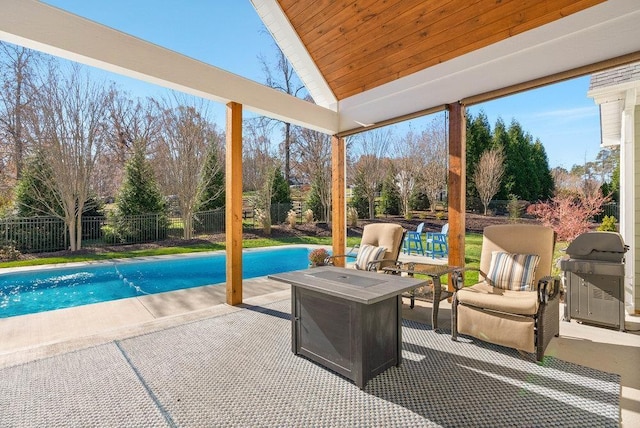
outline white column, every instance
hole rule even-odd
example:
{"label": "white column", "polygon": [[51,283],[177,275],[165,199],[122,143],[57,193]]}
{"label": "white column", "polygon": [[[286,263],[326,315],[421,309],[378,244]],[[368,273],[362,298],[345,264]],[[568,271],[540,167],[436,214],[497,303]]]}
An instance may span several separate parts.
{"label": "white column", "polygon": [[634,280],[638,263],[636,259],[640,254],[638,250],[635,233],[638,221],[636,213],[636,194],[640,194],[636,190],[640,184],[640,168],[636,168],[635,159],[640,157],[635,150],[640,150],[634,143],[635,139],[635,117],[636,89],[631,89],[626,92],[624,109],[622,113],[621,130],[620,160],[621,164],[620,191],[620,231],[629,250],[625,257],[625,276],[624,280],[625,298],[625,309],[632,314],[638,306],[638,293]]}

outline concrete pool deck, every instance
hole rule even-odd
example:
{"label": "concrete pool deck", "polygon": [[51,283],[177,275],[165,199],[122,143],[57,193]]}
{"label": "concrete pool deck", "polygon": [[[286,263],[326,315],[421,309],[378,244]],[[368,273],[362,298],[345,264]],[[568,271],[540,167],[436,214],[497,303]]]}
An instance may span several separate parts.
{"label": "concrete pool deck", "polygon": [[[225,304],[227,288],[223,285],[204,286],[145,296],[123,299],[0,319],[0,367],[11,365],[113,340],[163,328],[181,323],[234,311],[234,307]],[[290,287],[286,284],[280,283],[263,278],[243,280],[243,300],[248,304],[255,304],[256,299],[282,299],[281,292],[288,293]]]}

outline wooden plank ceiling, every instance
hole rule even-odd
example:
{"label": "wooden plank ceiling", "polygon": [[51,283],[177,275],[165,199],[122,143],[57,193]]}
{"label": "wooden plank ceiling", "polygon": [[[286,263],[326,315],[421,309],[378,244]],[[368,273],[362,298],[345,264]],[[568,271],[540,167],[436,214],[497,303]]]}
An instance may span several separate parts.
{"label": "wooden plank ceiling", "polygon": [[601,3],[606,0],[363,0],[359,1],[311,0],[278,0],[279,4],[338,100],[344,99],[437,64],[471,52]]}

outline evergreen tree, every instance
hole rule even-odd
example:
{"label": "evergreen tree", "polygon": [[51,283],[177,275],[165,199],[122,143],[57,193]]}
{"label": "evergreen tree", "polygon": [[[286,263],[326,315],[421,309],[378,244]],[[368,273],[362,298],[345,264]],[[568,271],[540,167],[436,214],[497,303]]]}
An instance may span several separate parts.
{"label": "evergreen tree", "polygon": [[474,176],[475,170],[480,158],[485,151],[492,147],[492,140],[491,129],[486,115],[483,110],[475,118],[470,114],[467,121],[466,154],[466,172],[467,182],[466,193],[468,198],[477,197],[477,192],[475,188],[475,184],[471,178]]}
{"label": "evergreen tree", "polygon": [[531,201],[538,200],[547,200],[554,196],[554,181],[549,166],[547,154],[542,144],[538,138],[532,146],[532,160],[534,164],[538,181],[540,185],[539,193],[532,198]]}
{"label": "evergreen tree", "polygon": [[34,155],[27,160],[21,177],[16,187],[16,205],[18,216],[23,217],[56,215],[59,217],[65,215],[57,197],[51,190],[51,186],[45,183],[46,181],[50,182],[53,172],[46,161],[43,152],[37,151]]}
{"label": "evergreen tree", "polygon": [[521,199],[530,200],[535,200],[540,191],[540,183],[535,172],[532,156],[531,145],[531,135],[525,132],[517,121],[513,119],[508,129],[509,142],[507,147],[506,162],[506,169],[508,174],[512,175],[513,184],[510,190],[510,195],[514,195]]}
{"label": "evergreen tree", "polygon": [[540,140],[533,140],[531,134],[525,132],[519,123],[514,119],[507,129],[503,121],[499,118],[496,122],[492,138],[494,147],[501,147],[505,156],[505,171],[500,191],[495,198],[501,200],[507,200],[514,196],[530,201],[545,200],[553,196],[554,186],[546,152]]}
{"label": "evergreen tree", "polygon": [[354,207],[358,213],[358,218],[369,218],[369,202],[364,189],[358,184],[362,180],[355,180],[355,184],[356,183],[352,189],[352,196],[351,201],[349,205]]}
{"label": "evergreen tree", "polygon": [[201,192],[200,200],[196,209],[198,211],[208,211],[225,206],[225,178],[223,170],[219,165],[218,155],[214,145],[210,144],[202,172],[201,184],[203,188]]}
{"label": "evergreen tree", "polygon": [[271,203],[290,203],[292,202],[289,184],[288,184],[279,166],[274,172],[274,178],[272,188],[272,192]]}
{"label": "evergreen tree", "polygon": [[498,118],[495,125],[492,138],[494,147],[501,147],[505,158],[505,169],[500,190],[494,199],[503,200],[507,200],[515,187],[515,179],[513,171],[509,163],[509,157],[511,154],[510,149],[510,139],[507,131],[506,126],[501,118]]}
{"label": "evergreen tree", "polygon": [[117,210],[120,215],[138,215],[150,213],[164,213],[166,209],[166,204],[155,179],[154,173],[150,164],[147,160],[145,156],[144,150],[141,145],[136,145],[134,149],[133,157],[126,163],[125,168],[123,182],[116,199],[116,204]]}
{"label": "evergreen tree", "polygon": [[[166,231],[168,223],[167,216],[167,206],[164,198],[158,186],[151,165],[146,159],[144,149],[141,144],[135,144],[132,158],[126,163],[122,185],[116,197],[116,211],[112,217],[115,223],[115,230],[107,229],[105,235],[113,232],[116,236],[110,239],[117,239],[121,242],[153,240],[163,239],[166,235]],[[159,214],[154,220],[140,221],[130,217],[144,214]]]}
{"label": "evergreen tree", "polygon": [[422,192],[416,189],[411,196],[410,201],[410,207],[412,210],[425,211],[430,209],[430,204],[429,200],[426,195]]}
{"label": "evergreen tree", "polygon": [[311,189],[310,189],[306,203],[307,208],[313,210],[314,218],[320,221],[328,221],[325,215],[319,192],[317,181],[314,180],[311,185]]}
{"label": "evergreen tree", "polygon": [[397,187],[395,183],[394,177],[391,171],[385,178],[382,185],[381,198],[381,206],[383,214],[392,215],[398,215],[400,212],[400,195]]}

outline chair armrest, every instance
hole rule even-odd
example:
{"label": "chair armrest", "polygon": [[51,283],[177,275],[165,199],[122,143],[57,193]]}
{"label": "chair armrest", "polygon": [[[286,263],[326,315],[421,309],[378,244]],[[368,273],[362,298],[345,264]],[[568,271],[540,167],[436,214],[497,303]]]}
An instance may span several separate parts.
{"label": "chair armrest", "polygon": [[457,291],[464,288],[464,272],[471,271],[477,271],[481,275],[485,276],[481,270],[477,268],[465,267],[461,267],[463,268],[458,268],[454,269],[451,275],[452,282],[455,289]]}
{"label": "chair armrest", "polygon": [[546,304],[550,301],[554,299],[559,293],[560,285],[560,278],[553,276],[545,276],[539,280],[537,285],[538,299],[540,304]]}
{"label": "chair armrest", "polygon": [[456,269],[451,273],[451,277],[453,286],[455,289],[455,291],[458,291],[464,287],[464,274],[465,268],[459,268],[461,269]]}
{"label": "chair armrest", "polygon": [[367,263],[367,271],[378,270],[380,269],[374,269],[373,267],[374,265],[378,265],[384,262],[390,262],[399,267],[401,263],[399,262],[395,259],[381,259],[377,260],[371,261]]}
{"label": "chair armrest", "polygon": [[479,278],[481,281],[483,280],[488,282],[487,278],[487,274],[478,268],[468,267],[461,268],[456,268],[452,273],[453,285],[456,291],[464,288],[464,272],[469,271],[475,271],[479,273]]}

